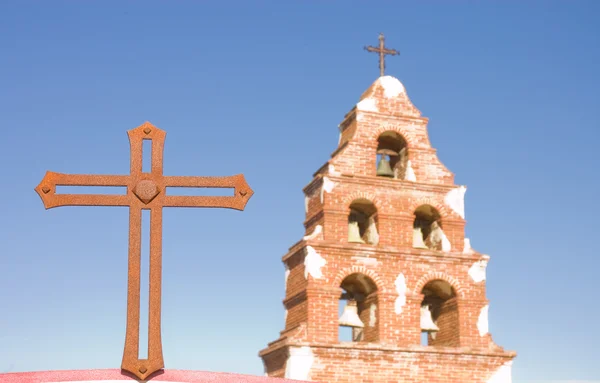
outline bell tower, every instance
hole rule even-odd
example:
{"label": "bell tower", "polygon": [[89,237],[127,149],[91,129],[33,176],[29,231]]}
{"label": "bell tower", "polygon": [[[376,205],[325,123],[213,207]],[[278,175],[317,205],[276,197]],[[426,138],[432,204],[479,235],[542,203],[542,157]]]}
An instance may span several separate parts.
{"label": "bell tower", "polygon": [[488,330],[488,301],[486,297],[486,267],[490,257],[473,249],[464,234],[465,225],[464,198],[466,187],[454,184],[454,176],[439,160],[429,141],[427,129],[427,120],[411,102],[402,83],[394,77],[384,75],[384,55],[394,51],[385,48],[381,34],[379,48],[369,47],[365,49],[380,54],[380,76],[364,93],[339,125],[340,135],[338,146],[305,188],[305,236],[290,248],[284,257],[286,288],[285,300],[285,329],[260,354],[268,376],[330,383],[435,382],[511,383],[511,363],[516,355],[495,344]]}

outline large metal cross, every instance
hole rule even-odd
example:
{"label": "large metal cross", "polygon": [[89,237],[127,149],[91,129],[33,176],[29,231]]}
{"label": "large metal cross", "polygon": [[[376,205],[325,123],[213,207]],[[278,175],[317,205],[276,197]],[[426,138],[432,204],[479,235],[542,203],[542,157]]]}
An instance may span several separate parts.
{"label": "large metal cross", "polygon": [[[217,207],[243,210],[253,193],[242,174],[225,177],[163,176],[163,151],[166,132],[147,122],[142,125],[127,132],[130,139],[130,175],[74,175],[51,172],[47,172],[42,181],[34,190],[40,195],[46,209],[62,206],[128,206],[130,214],[129,233],[127,316],[125,345],[121,368],[133,374],[142,380],[164,367],[161,338],[161,281],[162,259],[162,207]],[[141,246],[141,222],[142,210],[150,210],[150,253],[148,351],[147,359],[139,359],[140,276]],[[126,195],[56,194],[56,186],[127,186]],[[230,196],[170,196],[166,191],[166,187],[193,187],[234,188],[234,194]],[[151,172],[142,172],[142,154],[143,140],[152,140]]]}
{"label": "large metal cross", "polygon": [[384,44],[385,38],[382,32],[379,35],[379,47],[365,46],[364,49],[370,52],[379,53],[380,76],[384,76],[385,64],[385,55],[398,55],[401,53],[393,49],[385,48]]}

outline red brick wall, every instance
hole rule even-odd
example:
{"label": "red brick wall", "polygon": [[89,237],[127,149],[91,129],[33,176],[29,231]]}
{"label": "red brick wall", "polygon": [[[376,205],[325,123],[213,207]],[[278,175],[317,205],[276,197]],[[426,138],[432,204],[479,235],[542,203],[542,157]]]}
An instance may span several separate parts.
{"label": "red brick wall", "polygon": [[[338,303],[341,293],[339,287],[344,277],[357,272],[364,274],[374,281],[377,286],[377,319],[386,326],[380,328],[380,339],[389,343],[406,346],[420,344],[420,309],[422,298],[415,296],[420,294],[423,286],[431,280],[444,280],[454,287],[457,294],[456,304],[460,321],[460,346],[487,346],[489,341],[487,337],[480,337],[477,327],[477,322],[481,309],[487,302],[485,296],[485,282],[475,283],[468,274],[469,268],[479,259],[480,255],[448,254],[444,255],[434,251],[417,249],[406,249],[402,251],[379,248],[375,246],[360,244],[340,244],[318,240],[298,243],[298,249],[302,249],[309,243],[327,262],[322,269],[323,279],[314,279],[311,275],[304,284],[305,263],[297,261],[304,258],[304,250],[295,251],[286,261],[290,265],[296,265],[290,269],[285,299],[290,299],[310,288],[312,294],[319,297],[303,306],[302,313],[296,308],[292,311],[288,308],[287,330],[308,319],[310,314],[320,324],[310,328],[308,336],[321,342],[338,342]],[[409,296],[413,294],[413,299],[407,301],[401,314],[395,314],[394,304],[397,297],[395,281],[401,272],[405,276]],[[377,265],[368,265],[356,257],[365,257],[377,260]]]}
{"label": "red brick wall", "polygon": [[[513,356],[500,353],[473,353],[448,347],[406,349],[368,344],[341,344],[333,346],[316,345],[310,349],[315,356],[307,379],[319,382],[338,382],[369,383],[384,382],[421,383],[425,382],[456,383],[468,382],[479,383],[486,383],[501,366],[511,360]],[[263,355],[267,375],[284,378],[287,352],[288,348],[284,347]]]}
{"label": "red brick wall", "polygon": [[[465,221],[455,212],[444,204],[444,196],[454,187],[445,187],[430,185],[421,185],[410,182],[376,177],[362,177],[326,176],[336,184],[331,193],[323,192],[323,205],[320,201],[320,191],[316,191],[314,196],[310,199],[306,222],[306,234],[310,234],[318,223],[323,226],[325,240],[343,243],[347,242],[349,208],[351,203],[358,198],[365,198],[371,201],[377,209],[379,221],[378,228],[380,236],[380,246],[391,246],[397,248],[412,248],[414,212],[420,205],[430,205],[439,211],[444,232],[451,243],[453,251],[461,252],[463,250]],[[315,182],[321,184],[321,180]]]}
{"label": "red brick wall", "polygon": [[482,356],[465,353],[445,353],[441,350],[426,352],[397,351],[392,348],[379,348],[363,349],[356,347],[346,347],[324,348],[313,348],[316,360],[310,375],[311,380],[321,382],[347,382],[358,383],[393,382],[412,383],[435,382],[445,383],[480,382],[486,382],[491,376],[508,358],[497,355]]}

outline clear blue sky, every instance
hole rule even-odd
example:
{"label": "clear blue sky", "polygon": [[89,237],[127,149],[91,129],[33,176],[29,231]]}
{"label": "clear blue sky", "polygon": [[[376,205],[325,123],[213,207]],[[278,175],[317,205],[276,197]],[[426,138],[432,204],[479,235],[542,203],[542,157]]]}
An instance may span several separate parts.
{"label": "clear blue sky", "polygon": [[257,352],[277,337],[283,325],[284,268],[279,258],[303,235],[304,201],[302,189],[338,144],[338,124],[378,75],[377,56],[363,51],[363,45],[376,44],[379,31],[386,33],[388,46],[401,50],[401,56],[389,59],[386,72],[402,80],[413,102],[429,119],[430,138],[442,161],[468,189],[466,196],[467,234],[474,248],[492,256],[487,273],[491,331],[497,343],[520,354],[514,364],[514,383],[571,379],[600,380],[597,281],[599,266],[599,134],[600,1],[547,1],[415,2],[307,2],[95,1],[5,1],[0,4],[0,160],[3,183],[0,193],[0,371],[120,367],[124,339],[128,216],[127,208],[64,207],[46,211],[33,190],[47,170],[69,173],[128,173],[129,149],[126,131],[148,120],[168,132],[165,153],[165,175],[230,175],[243,172],[256,193],[243,213],[231,210],[168,209],[164,210],[163,341],[167,368],[264,373]]}

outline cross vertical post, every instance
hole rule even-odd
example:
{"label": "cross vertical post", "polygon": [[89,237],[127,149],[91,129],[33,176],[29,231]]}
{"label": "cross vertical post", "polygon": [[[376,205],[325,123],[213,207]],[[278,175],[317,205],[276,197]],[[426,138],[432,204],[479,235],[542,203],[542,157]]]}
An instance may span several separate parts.
{"label": "cross vertical post", "polygon": [[382,32],[379,35],[379,46],[377,47],[369,46],[365,46],[364,49],[370,52],[379,54],[379,58],[380,76],[384,76],[385,66],[385,55],[398,55],[401,53],[393,49],[385,48],[385,38]]}
{"label": "cross vertical post", "polygon": [[[129,219],[128,282],[126,336],[121,368],[143,380],[164,367],[161,337],[162,220],[162,207],[217,207],[243,210],[253,193],[242,174],[226,177],[163,176],[163,154],[166,132],[147,122],[136,128],[128,131],[130,146],[130,174],[125,176],[105,175],[74,175],[51,172],[47,172],[42,181],[35,189],[41,198],[46,209],[62,206],[128,206],[130,211]],[[142,210],[150,210],[150,253],[148,347],[148,359],[139,359],[140,278],[141,272],[141,222]],[[127,186],[127,195],[63,194],[56,194],[56,186]],[[234,188],[234,194],[230,196],[169,196],[166,191],[166,187],[197,187]],[[142,152],[143,140],[152,140],[151,172],[142,172]]]}

